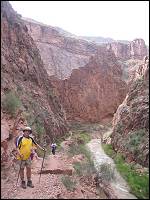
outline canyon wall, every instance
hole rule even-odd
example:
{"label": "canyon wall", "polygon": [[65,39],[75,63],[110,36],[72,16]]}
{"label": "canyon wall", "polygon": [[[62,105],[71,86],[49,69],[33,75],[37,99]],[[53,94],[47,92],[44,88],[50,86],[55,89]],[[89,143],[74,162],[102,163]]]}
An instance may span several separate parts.
{"label": "canyon wall", "polygon": [[[41,59],[40,53],[34,41],[27,31],[27,27],[22,23],[22,19],[20,17],[12,8],[8,1],[2,1],[1,6],[2,6],[1,11],[1,99],[2,97],[1,106],[1,121],[3,122],[2,131],[2,140],[8,139],[8,131],[12,132],[17,114],[19,112],[23,114],[24,121],[26,121],[26,125],[30,125],[35,119],[37,115],[38,118],[32,127],[34,131],[32,132],[37,133],[39,139],[43,137],[49,138],[49,142],[54,138],[64,135],[68,129],[64,111],[58,99],[53,90],[53,86],[45,69],[43,63]],[[16,107],[14,106],[19,105],[18,102],[20,102],[20,106]],[[16,108],[16,111],[12,110]],[[10,114],[13,111],[14,113]],[[20,113],[20,117],[22,116]]]}
{"label": "canyon wall", "polygon": [[113,42],[109,44],[106,44],[107,49],[112,49],[112,50],[115,54],[115,56],[119,59],[123,60],[136,59],[143,59],[145,55],[146,57],[148,54],[148,50],[143,39],[136,39],[132,41],[127,44],[122,43],[118,42]]}
{"label": "canyon wall", "polygon": [[44,25],[40,23],[30,20],[23,20],[28,29],[29,33],[33,38],[39,49],[46,69],[50,76],[53,77],[53,83],[57,91],[57,94],[66,112],[67,119],[84,121],[97,122],[106,118],[112,118],[112,117],[116,110],[118,105],[122,102],[126,94],[126,84],[121,80],[122,72],[121,67],[118,63],[112,50],[107,50],[106,48],[76,37],[66,36],[62,35],[59,30],[54,27]]}
{"label": "canyon wall", "polygon": [[63,105],[66,112],[67,119],[71,120],[75,120],[89,122],[101,122],[106,119],[111,119],[116,111],[118,106],[122,101],[125,97],[126,93],[126,83],[121,80],[122,71],[112,51],[107,51],[105,47],[101,47],[98,51],[97,55],[93,56],[90,60],[88,64],[78,69],[74,69],[69,79],[63,80],[64,81],[54,78],[53,82],[57,89],[60,100]]}
{"label": "canyon wall", "polygon": [[84,40],[73,38],[75,37],[67,37],[60,33],[56,28],[31,21],[24,20],[25,25],[26,25],[31,36],[32,36],[40,51],[41,56],[45,65],[45,67],[49,75],[54,75],[59,78],[62,79],[68,78],[71,74],[72,70],[77,68],[82,67],[89,62],[90,57],[96,53],[97,51],[97,46]]}
{"label": "canyon wall", "polygon": [[130,162],[135,161],[135,162],[147,167],[149,164],[149,61],[148,56],[139,67],[137,71],[135,72],[134,79],[130,82],[129,89],[128,93],[122,104],[118,107],[117,111],[113,119],[113,129],[112,140],[112,144],[116,151],[122,152],[126,159]]}
{"label": "canyon wall", "polygon": [[[86,65],[89,61],[91,56],[97,55],[98,50],[101,45],[93,39],[94,43],[92,40],[86,39],[89,37],[79,37],[64,31],[56,27],[48,26],[31,19],[23,18],[23,20],[28,29],[29,33],[33,38],[38,47],[46,69],[49,75],[54,75],[60,79],[64,79],[69,78],[73,69],[77,69]],[[104,42],[102,45],[106,47],[107,49],[111,49],[119,60],[138,59],[142,59],[149,53],[146,46],[144,40],[140,39],[136,39],[130,42],[119,42],[115,41],[105,38]]]}

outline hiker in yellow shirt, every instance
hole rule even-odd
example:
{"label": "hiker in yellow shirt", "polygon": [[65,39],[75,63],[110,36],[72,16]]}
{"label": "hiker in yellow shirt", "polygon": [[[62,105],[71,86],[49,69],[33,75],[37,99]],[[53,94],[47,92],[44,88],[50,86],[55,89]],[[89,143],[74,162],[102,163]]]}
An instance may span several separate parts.
{"label": "hiker in yellow shirt", "polygon": [[31,157],[30,157],[33,150],[38,147],[44,151],[46,149],[44,149],[35,142],[33,138],[29,136],[32,132],[31,128],[29,127],[25,127],[23,130],[23,136],[19,137],[17,143],[17,147],[18,155],[17,157],[18,163],[20,166],[20,177],[22,182],[21,183],[22,188],[26,189],[26,183],[24,179],[24,169],[26,165],[27,182],[27,186],[28,186],[32,188],[35,186],[32,184],[31,175]]}

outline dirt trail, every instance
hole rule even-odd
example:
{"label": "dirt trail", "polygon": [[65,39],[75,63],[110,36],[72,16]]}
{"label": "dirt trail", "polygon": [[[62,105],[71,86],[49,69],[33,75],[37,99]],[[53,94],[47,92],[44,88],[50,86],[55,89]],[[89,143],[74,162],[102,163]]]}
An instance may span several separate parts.
{"label": "dirt trail", "polygon": [[[106,155],[101,145],[101,139],[92,139],[87,145],[92,154],[93,159],[95,167],[97,170],[98,172],[100,165],[105,164],[110,164],[111,167],[114,172],[114,179],[112,179],[110,183],[111,187],[118,198],[119,199],[137,199],[135,196],[130,193],[129,192],[129,188],[127,184],[116,169],[114,162],[108,155]],[[105,137],[109,137],[111,133],[111,129],[108,130],[108,131],[104,133],[103,138]]]}
{"label": "dirt trail", "polygon": [[[38,159],[33,162],[33,170],[32,180],[34,184],[34,186],[36,187],[32,188],[27,187],[27,189],[22,189],[20,186],[20,182],[19,180],[17,188],[16,186],[16,182],[17,178],[16,174],[18,173],[12,173],[11,178],[12,179],[6,180],[2,180],[1,188],[2,190],[2,194],[1,196],[4,200],[4,198],[15,199],[43,199],[58,198],[61,194],[65,188],[63,186],[59,178],[60,175],[54,174],[42,174],[41,176],[40,185],[39,182],[39,172],[41,168],[42,160],[43,159]],[[55,158],[51,155],[45,160],[44,169],[48,168],[47,167],[49,162],[50,161],[52,169],[57,169],[58,167],[58,163],[60,163],[59,156],[56,155]]]}
{"label": "dirt trail", "polygon": [[[33,188],[22,189],[20,186],[20,182],[19,181],[17,188],[16,186],[16,182],[17,178],[18,170],[16,172],[12,171],[10,177],[9,175],[9,179],[2,179],[1,184],[1,198],[4,199],[60,199],[58,198],[65,199],[79,199],[77,198],[84,199],[97,199],[101,198],[102,199],[106,199],[106,196],[102,191],[101,194],[97,194],[96,187],[97,186],[93,184],[92,179],[90,182],[81,178],[78,182],[74,191],[68,191],[61,181],[61,177],[65,172],[65,174],[69,172],[73,168],[71,163],[71,159],[67,159],[67,156],[63,153],[65,152],[60,152],[55,155],[56,156],[50,155],[45,159],[43,171],[46,171],[46,174],[42,174],[40,184],[39,183],[39,172],[41,168],[42,160],[41,158],[36,160],[34,160],[32,167],[32,180],[35,187]],[[50,174],[47,170],[51,170],[51,172],[56,172],[56,174]],[[59,174],[57,174],[58,170],[60,173],[60,169],[62,174]],[[70,173],[70,177],[72,178],[73,177]]]}

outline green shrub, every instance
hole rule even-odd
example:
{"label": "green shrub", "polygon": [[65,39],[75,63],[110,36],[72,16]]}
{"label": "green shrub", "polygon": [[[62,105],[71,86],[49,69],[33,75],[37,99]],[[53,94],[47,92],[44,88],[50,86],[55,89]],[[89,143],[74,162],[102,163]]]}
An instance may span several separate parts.
{"label": "green shrub", "polygon": [[74,145],[71,145],[68,151],[69,156],[79,155],[80,154],[84,154],[85,156],[88,160],[89,161],[91,161],[91,154],[89,150],[84,146],[86,145],[80,144],[81,145],[76,144],[72,144]]}
{"label": "green shrub", "polygon": [[64,185],[67,189],[67,190],[72,191],[74,191],[76,185],[76,181],[71,180],[71,178],[70,177],[66,175],[67,176],[62,176],[61,180]]}
{"label": "green shrub", "polygon": [[102,146],[104,150],[110,157],[114,158],[116,154],[116,153],[113,149],[111,144],[102,144]]}
{"label": "green shrub", "polygon": [[80,144],[84,144],[89,142],[91,140],[91,136],[86,132],[85,131],[81,131],[78,133],[75,132],[72,136],[72,139],[76,142]]}
{"label": "green shrub", "polygon": [[96,170],[94,166],[94,163],[92,162],[87,161],[85,162],[81,162],[83,163],[78,162],[74,163],[73,166],[78,176],[82,176],[83,175],[87,176],[91,176],[92,174],[96,172]]}
{"label": "green shrub", "polygon": [[[103,144],[104,150],[111,158],[113,154],[113,156],[116,166],[116,167],[120,173],[127,182],[130,187],[132,193],[140,199],[148,199],[149,195],[149,174],[145,172],[146,173],[139,173],[135,171],[133,164],[129,164],[125,162],[124,157],[119,153],[117,153],[113,150],[112,145],[105,144],[104,146]],[[140,131],[140,135],[143,135],[144,133]]]}
{"label": "green shrub", "polygon": [[5,111],[9,114],[13,116],[16,114],[17,109],[21,106],[21,102],[19,98],[14,92],[10,91],[11,92],[8,92],[5,96],[2,101],[2,106]]}
{"label": "green shrub", "polygon": [[133,131],[133,132],[129,134],[129,136],[126,140],[126,149],[129,149],[127,150],[131,152],[135,155],[139,155],[138,154],[140,155],[140,149],[139,147],[140,145],[144,140],[145,139],[144,136],[146,134],[146,130],[144,129],[138,129],[140,130]]}
{"label": "green shrub", "polygon": [[44,127],[39,123],[36,123],[35,126],[36,131],[39,136],[41,136],[42,135],[44,131]]}
{"label": "green shrub", "polygon": [[79,176],[83,174],[83,170],[82,165],[80,162],[75,162],[73,165],[74,168],[77,174],[78,176],[79,174]]}
{"label": "green shrub", "polygon": [[89,142],[91,139],[90,135],[83,131],[83,133],[82,131],[79,135],[79,139],[82,139],[84,143],[84,144]]}
{"label": "green shrub", "polygon": [[129,142],[130,145],[138,146],[141,142],[141,139],[142,141],[144,134],[145,136],[145,129],[140,129],[136,131],[135,131],[130,135]]}

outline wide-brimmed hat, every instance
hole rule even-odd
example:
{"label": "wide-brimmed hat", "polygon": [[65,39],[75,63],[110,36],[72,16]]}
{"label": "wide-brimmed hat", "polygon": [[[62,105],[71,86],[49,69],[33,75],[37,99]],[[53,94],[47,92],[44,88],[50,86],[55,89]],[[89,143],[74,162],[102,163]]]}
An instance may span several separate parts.
{"label": "wide-brimmed hat", "polygon": [[30,127],[25,127],[25,129],[24,127],[22,131],[24,132],[25,131],[29,131],[31,134],[32,130]]}

